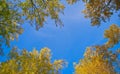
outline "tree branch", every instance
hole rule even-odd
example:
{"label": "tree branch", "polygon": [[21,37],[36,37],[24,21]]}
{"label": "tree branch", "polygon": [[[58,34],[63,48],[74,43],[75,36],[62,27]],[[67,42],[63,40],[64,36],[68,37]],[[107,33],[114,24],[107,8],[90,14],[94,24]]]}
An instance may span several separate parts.
{"label": "tree branch", "polygon": [[104,9],[109,6],[112,0],[108,0],[110,1],[102,8]]}

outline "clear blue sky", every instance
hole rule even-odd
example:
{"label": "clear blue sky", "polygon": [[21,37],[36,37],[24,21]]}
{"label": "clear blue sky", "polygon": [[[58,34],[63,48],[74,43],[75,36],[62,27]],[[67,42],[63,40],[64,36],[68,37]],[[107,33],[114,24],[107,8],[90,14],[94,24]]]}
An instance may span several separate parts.
{"label": "clear blue sky", "polygon": [[[89,19],[84,18],[84,14],[81,13],[81,12],[84,8],[82,1],[71,6],[66,4],[66,9],[65,7],[64,15],[60,14],[60,18],[61,18],[64,24],[64,27],[59,27],[61,26],[56,27],[54,22],[52,20],[48,19],[47,24],[45,24],[43,28],[42,28],[38,31],[34,30],[36,29],[32,27],[27,23],[23,24],[24,29],[25,29],[23,34],[19,36],[18,40],[17,41],[13,41],[11,42],[11,46],[17,45],[19,49],[27,48],[30,51],[32,51],[33,48],[37,48],[39,50],[44,47],[47,47],[51,49],[52,55],[52,60],[59,59],[63,59],[68,62],[68,66],[66,67],[62,70],[62,74],[71,74],[75,71],[74,70],[73,62],[77,62],[76,63],[82,58],[85,51],[86,47],[97,44],[102,44],[107,40],[105,39],[104,38],[104,30],[109,28],[110,25],[114,23],[120,25],[119,20],[119,19],[117,16],[117,15],[112,16],[110,21],[106,23],[102,23],[100,27],[92,27]],[[6,57],[0,57],[1,62],[2,61],[5,60]],[[6,52],[7,49],[9,50],[9,48],[7,48],[6,49],[4,52]]]}

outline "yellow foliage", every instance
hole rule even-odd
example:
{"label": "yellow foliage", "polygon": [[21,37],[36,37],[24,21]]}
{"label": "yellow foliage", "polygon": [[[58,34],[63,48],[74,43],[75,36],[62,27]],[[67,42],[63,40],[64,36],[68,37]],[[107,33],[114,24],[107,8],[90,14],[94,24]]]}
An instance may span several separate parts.
{"label": "yellow foliage", "polygon": [[92,26],[96,25],[100,25],[101,23],[101,21],[106,22],[106,20],[110,19],[111,15],[114,15],[112,14],[116,12],[114,11],[119,11],[120,7],[120,1],[118,0],[83,0],[83,1],[85,4],[85,10],[84,8],[83,12],[85,15],[85,17],[90,18],[92,25]]}
{"label": "yellow foliage", "polygon": [[94,55],[90,57],[86,56],[88,57],[85,56],[85,58],[81,60],[80,61],[76,66],[75,64],[75,74],[116,74],[113,67],[108,61],[107,59],[103,59],[103,56],[102,55],[96,56],[98,55]]}
{"label": "yellow foliage", "polygon": [[[0,65],[0,74],[58,74],[60,69],[64,68],[63,67],[64,62],[65,63],[63,60],[56,60],[52,63],[51,64],[50,57],[51,59],[50,49],[46,48],[42,48],[44,49],[41,49],[40,54],[35,48],[32,52],[28,52],[28,51],[24,49],[21,53],[18,53],[17,50],[13,49],[10,54],[11,59],[5,62],[2,62]],[[11,55],[12,53],[12,57]],[[14,57],[13,55],[14,53]]]}
{"label": "yellow foliage", "polygon": [[105,38],[108,38],[108,42],[105,44],[109,47],[113,47],[113,45],[117,44],[120,40],[120,27],[118,27],[118,26],[114,24],[110,26],[110,29],[104,31],[106,32],[104,34]]}
{"label": "yellow foliage", "polygon": [[116,52],[114,49],[114,53],[112,50],[108,50],[111,48],[120,41],[120,29],[117,25],[113,24],[113,26],[112,24],[108,30],[105,30],[105,35],[104,33],[105,38],[108,38],[108,42],[100,46],[101,45],[98,45],[90,47],[87,48],[83,59],[81,59],[79,63],[75,65],[75,74],[119,74],[120,72],[120,71],[117,71],[120,67],[119,63],[120,64],[119,60],[120,62],[119,55],[120,57],[120,52],[119,47]]}

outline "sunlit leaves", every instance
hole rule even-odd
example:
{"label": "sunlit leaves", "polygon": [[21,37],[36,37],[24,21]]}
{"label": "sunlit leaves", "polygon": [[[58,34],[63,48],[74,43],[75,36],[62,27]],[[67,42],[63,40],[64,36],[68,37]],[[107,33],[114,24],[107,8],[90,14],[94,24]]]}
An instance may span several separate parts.
{"label": "sunlit leaves", "polygon": [[77,2],[78,1],[80,0],[66,0],[68,4],[73,4]]}
{"label": "sunlit leaves", "polygon": [[24,31],[23,30],[21,26],[23,24],[27,22],[31,22],[28,24],[32,24],[35,28],[36,27],[37,30],[42,27],[45,23],[43,23],[47,21],[45,20],[50,17],[50,18],[54,20],[56,24],[61,26],[63,25],[59,17],[59,13],[63,13],[64,7],[64,5],[59,1],[61,0],[22,0],[24,1],[18,0],[0,0],[0,48],[4,43],[8,46],[10,46],[10,41],[18,38],[19,34],[20,34]]}
{"label": "sunlit leaves", "polygon": [[107,19],[108,20],[111,16],[112,15],[114,14],[112,13],[116,13],[114,12],[119,11],[120,7],[120,1],[118,0],[83,0],[84,3],[85,1],[85,9],[83,10],[83,14],[84,13],[86,18],[90,18],[91,20],[91,22],[93,26],[96,25],[100,25],[100,24],[103,20],[105,23]]}
{"label": "sunlit leaves", "polygon": [[120,69],[120,49],[118,48],[114,50],[110,50],[111,48],[119,42],[120,42],[120,29],[117,25],[113,24],[114,25],[111,25],[109,29],[105,30],[105,35],[104,33],[105,38],[108,38],[108,42],[102,45],[98,45],[89,47],[87,48],[83,59],[81,59],[79,63],[75,65],[75,74],[92,74],[90,73],[95,74],[117,74],[115,73],[119,74],[120,72],[119,67]]}
{"label": "sunlit leaves", "polygon": [[120,27],[118,27],[118,26],[114,24],[109,27],[111,28],[107,30],[106,29],[104,34],[105,38],[108,38],[108,42],[107,43],[108,47],[113,47],[113,45],[118,43],[120,40]]}
{"label": "sunlit leaves", "polygon": [[54,20],[55,20],[56,24],[62,25],[62,23],[60,19],[59,18],[59,13],[62,12],[63,12],[64,6],[59,0],[52,0],[54,1],[48,0],[27,0],[23,1],[22,3],[22,1],[17,5],[21,8],[23,16],[25,16],[26,20],[29,20],[32,25],[36,24],[34,25],[36,25],[36,29],[38,29],[43,26],[45,21],[46,21],[47,17],[49,17]]}
{"label": "sunlit leaves", "polygon": [[60,69],[62,69],[65,62],[62,60],[55,60],[52,64],[51,61],[51,53],[49,49],[47,48],[40,49],[42,50],[39,52],[35,49],[31,52],[28,52],[28,51],[24,49],[22,52],[18,52],[18,51],[15,47],[10,53],[10,59],[8,61],[4,62],[3,61],[0,65],[0,74],[5,74],[9,73],[14,74],[58,74]]}
{"label": "sunlit leaves", "polygon": [[75,66],[75,74],[92,74],[90,73],[95,74],[115,74],[113,67],[108,63],[108,61],[103,59],[102,56],[92,56],[94,57],[88,58],[87,57],[81,60],[80,63]]}
{"label": "sunlit leaves", "polygon": [[10,5],[9,4],[6,0],[1,0],[0,3],[0,45],[1,47],[3,43],[4,43],[9,46],[10,40],[13,40],[18,38],[19,34],[20,34],[24,31],[23,30],[19,24],[20,23],[22,23],[22,19],[21,21],[19,13],[17,13],[16,9],[12,8],[14,7]]}
{"label": "sunlit leaves", "polygon": [[118,58],[118,54],[116,53],[112,53],[114,52],[107,50],[109,49],[106,49],[104,45],[102,46],[88,47],[85,53],[85,55],[83,59],[81,59],[79,63],[75,65],[75,74],[91,74],[89,73],[96,74],[115,74],[118,72],[115,70],[119,69],[114,66],[119,64],[119,62],[117,61],[120,60],[119,58],[118,60]]}

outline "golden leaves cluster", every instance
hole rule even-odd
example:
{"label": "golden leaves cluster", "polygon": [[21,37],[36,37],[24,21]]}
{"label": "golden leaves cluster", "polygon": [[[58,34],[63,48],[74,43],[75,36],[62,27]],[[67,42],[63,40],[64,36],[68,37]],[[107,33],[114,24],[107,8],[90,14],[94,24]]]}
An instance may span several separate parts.
{"label": "golden leaves cluster", "polygon": [[83,0],[83,1],[85,4],[85,9],[83,10],[83,14],[84,13],[86,18],[90,18],[92,25],[92,26],[96,25],[100,25],[101,23],[101,21],[107,22],[105,21],[108,20],[111,16],[112,15],[114,14],[112,13],[116,13],[114,12],[119,11],[120,7],[120,1],[118,0]]}
{"label": "golden leaves cluster", "polygon": [[109,29],[105,30],[104,36],[106,37],[104,38],[108,38],[108,40],[105,44],[101,45],[92,46],[87,48],[83,59],[81,59],[79,63],[75,65],[75,74],[117,74],[115,73],[119,74],[120,72],[120,71],[117,70],[120,68],[120,61],[119,63],[120,59],[119,57],[120,55],[120,51],[119,46],[117,49],[111,50],[110,49],[115,45],[120,42],[120,27],[114,24],[112,25],[111,25]]}
{"label": "golden leaves cluster", "polygon": [[29,52],[25,49],[24,48],[22,52],[17,52],[19,51],[15,49],[17,48],[13,48],[12,51],[11,50],[9,57],[10,55],[10,59],[8,61],[4,62],[3,61],[0,65],[0,74],[58,74],[61,68],[62,70],[63,66],[65,63],[63,60],[55,60],[52,64],[51,61],[51,56],[50,49],[46,48],[41,49],[41,51],[39,52],[35,49],[34,48],[32,52]]}

